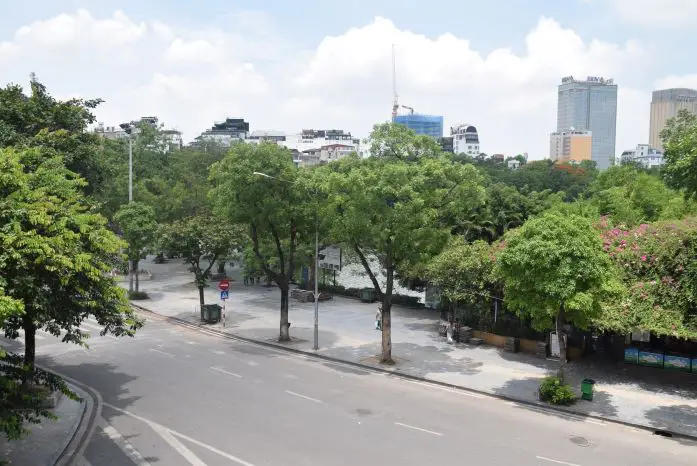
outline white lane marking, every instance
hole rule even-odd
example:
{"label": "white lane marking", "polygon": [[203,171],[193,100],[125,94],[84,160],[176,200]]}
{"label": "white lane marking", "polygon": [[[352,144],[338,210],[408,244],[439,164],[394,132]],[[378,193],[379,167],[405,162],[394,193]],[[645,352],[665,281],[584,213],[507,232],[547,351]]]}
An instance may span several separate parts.
{"label": "white lane marking", "polygon": [[196,345],[197,343],[193,341],[186,341],[185,343],[189,345]]}
{"label": "white lane marking", "polygon": [[242,378],[242,375],[237,374],[226,370],[221,368],[215,367],[210,367],[210,370],[216,371],[221,373],[229,375],[234,377],[241,378]]}
{"label": "white lane marking", "polygon": [[153,430],[175,450],[193,466],[206,466],[206,463],[199,458],[181,442],[173,436],[171,432],[165,428],[158,426],[152,426]]}
{"label": "white lane marking", "polygon": [[109,424],[101,417],[98,422],[98,426],[125,454],[138,466],[150,466],[150,464],[114,427]]}
{"label": "white lane marking", "polygon": [[438,436],[442,436],[445,434],[414,426],[398,422],[395,422],[395,425],[427,433]]}
{"label": "white lane marking", "polygon": [[285,377],[291,379],[297,379],[299,378],[295,375],[291,374],[285,374]]}
{"label": "white lane marking", "polygon": [[175,355],[171,353],[165,352],[155,348],[151,348],[150,351],[156,352],[167,356],[174,357],[175,357]]}
{"label": "white lane marking", "polygon": [[563,465],[570,466],[580,466],[580,465],[573,463],[557,460],[541,456],[536,456],[537,459]]}
{"label": "white lane marking", "polygon": [[258,366],[259,364],[253,361],[247,361],[247,364],[254,367],[254,366]]}
{"label": "white lane marking", "polygon": [[[100,334],[104,329],[104,327],[98,324],[94,324],[86,321],[83,321],[80,327],[81,330],[89,333],[92,331],[96,331],[95,336],[101,336]],[[113,339],[119,338],[107,332],[104,336],[105,337]],[[87,329],[83,328],[84,325]]]}
{"label": "white lane marking", "polygon": [[212,350],[213,353],[219,355],[224,355],[225,353],[224,351],[220,350]]}
{"label": "white lane marking", "polygon": [[224,452],[204,443],[168,428],[165,427],[160,424],[137,415],[133,413],[114,406],[108,403],[103,403],[103,406],[129,416],[146,424],[153,428],[158,428],[166,430],[171,434],[208,450],[232,461],[242,466],[254,466],[254,465],[230,454]]}
{"label": "white lane marking", "polygon": [[322,401],[317,399],[300,394],[292,391],[286,390],[285,392],[293,396],[294,396],[311,401],[318,403],[322,403]]}

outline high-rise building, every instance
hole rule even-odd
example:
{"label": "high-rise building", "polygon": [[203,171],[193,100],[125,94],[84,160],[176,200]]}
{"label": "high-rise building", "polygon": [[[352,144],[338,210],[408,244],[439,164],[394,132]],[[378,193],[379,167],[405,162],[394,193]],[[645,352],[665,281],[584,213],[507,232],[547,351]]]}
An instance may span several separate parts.
{"label": "high-rise building", "polygon": [[575,131],[569,131],[555,132],[550,134],[550,157],[553,161],[562,163],[567,162],[579,162],[592,159],[592,133],[589,131]]}
{"label": "high-rise building", "polygon": [[660,132],[664,129],[668,119],[676,116],[679,110],[685,109],[692,113],[697,114],[697,90],[682,88],[673,88],[671,89],[659,90],[652,92],[652,97],[650,117],[650,127],[649,146],[663,151],[662,141],[660,137]]}
{"label": "high-rise building", "polygon": [[416,134],[430,136],[434,138],[443,138],[443,117],[441,116],[427,115],[415,113],[408,113],[410,114],[399,115],[395,115],[393,119],[394,123],[403,125],[416,132]]}
{"label": "high-rise building", "polygon": [[604,169],[610,166],[615,153],[618,85],[614,84],[614,80],[600,77],[589,77],[583,81],[574,79],[572,75],[562,79],[562,83],[558,87],[557,133],[580,131],[590,132],[592,139],[591,159],[596,162],[598,168]]}

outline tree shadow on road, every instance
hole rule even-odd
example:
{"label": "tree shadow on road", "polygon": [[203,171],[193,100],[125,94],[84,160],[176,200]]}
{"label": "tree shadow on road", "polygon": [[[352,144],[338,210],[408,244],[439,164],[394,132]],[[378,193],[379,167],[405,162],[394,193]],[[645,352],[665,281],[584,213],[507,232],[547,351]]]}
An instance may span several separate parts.
{"label": "tree shadow on road", "polygon": [[[697,436],[697,408],[689,405],[675,405],[671,406],[663,406],[657,407],[646,412],[645,416],[652,427],[659,431],[659,435],[663,434],[667,431],[685,435]],[[697,447],[697,441],[679,436],[672,436],[671,439],[684,445]]]}

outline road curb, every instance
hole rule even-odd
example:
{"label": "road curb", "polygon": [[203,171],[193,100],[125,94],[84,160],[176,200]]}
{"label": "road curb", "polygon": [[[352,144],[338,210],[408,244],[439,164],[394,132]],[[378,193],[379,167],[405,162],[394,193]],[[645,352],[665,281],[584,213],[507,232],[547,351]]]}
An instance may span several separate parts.
{"label": "road curb", "polygon": [[65,443],[51,459],[50,464],[57,466],[69,466],[73,464],[83,455],[88,443],[91,438],[96,426],[97,421],[101,415],[102,407],[102,402],[101,395],[96,391],[83,383],[66,376],[55,370],[42,367],[43,370],[54,374],[66,381],[85,402],[82,415],[80,420],[66,440]]}
{"label": "road curb", "polygon": [[536,401],[527,400],[506,395],[497,394],[485,391],[413,375],[398,371],[369,365],[290,347],[281,344],[242,336],[211,328],[176,317],[163,315],[138,305],[131,303],[130,305],[139,311],[156,316],[160,319],[185,327],[198,330],[215,336],[261,346],[331,362],[350,366],[406,380],[430,384],[510,402],[534,408],[554,414],[561,413],[574,418],[597,420],[644,431],[668,437],[697,441],[697,435],[691,435],[671,430],[654,427],[577,411],[560,406],[555,406]]}

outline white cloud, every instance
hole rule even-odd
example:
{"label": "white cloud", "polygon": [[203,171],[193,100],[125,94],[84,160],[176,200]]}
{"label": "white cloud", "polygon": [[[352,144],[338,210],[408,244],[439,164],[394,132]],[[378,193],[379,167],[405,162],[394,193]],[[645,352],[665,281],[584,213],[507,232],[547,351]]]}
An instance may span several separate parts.
{"label": "white cloud", "polygon": [[681,76],[677,75],[671,75],[664,77],[660,79],[655,82],[655,89],[682,88],[686,88],[697,89],[697,74],[692,74],[690,75],[685,75]]}
{"label": "white cloud", "polygon": [[641,25],[654,26],[693,26],[697,18],[697,1],[693,0],[611,0],[615,9],[623,19],[629,22]]}
{"label": "white cloud", "polygon": [[563,75],[602,75],[615,78],[621,87],[617,150],[647,140],[649,90],[631,89],[622,83],[648,66],[644,51],[639,43],[612,44],[598,40],[584,41],[579,35],[549,18],[542,18],[526,36],[522,53],[513,53],[518,44],[484,54],[473,48],[468,39],[448,34],[433,38],[398,28],[384,17],[320,41],[315,50],[297,50],[289,39],[277,36],[271,18],[259,12],[242,12],[232,15],[225,30],[210,28],[196,30],[184,29],[157,20],[137,23],[120,11],[108,18],[95,18],[85,9],[21,27],[10,41],[0,44],[0,61],[5,79],[25,83],[31,70],[59,97],[79,93],[87,97],[103,97],[107,102],[97,110],[99,119],[110,125],[143,115],[156,115],[167,123],[184,131],[187,139],[226,116],[246,118],[254,129],[281,129],[289,132],[307,128],[342,128],[364,138],[374,123],[389,119],[392,101],[391,44],[396,44],[399,100],[420,112],[445,115],[447,124],[467,121],[479,127],[484,151],[512,154],[527,151],[534,158],[542,158],[548,153],[548,134],[556,128],[556,85]]}

